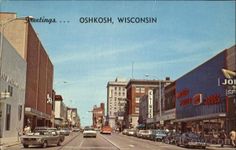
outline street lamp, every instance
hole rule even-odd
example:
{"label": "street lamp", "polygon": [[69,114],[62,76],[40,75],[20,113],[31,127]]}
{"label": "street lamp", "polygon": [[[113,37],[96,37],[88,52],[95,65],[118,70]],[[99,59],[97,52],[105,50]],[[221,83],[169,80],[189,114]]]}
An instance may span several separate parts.
{"label": "street lamp", "polygon": [[159,112],[160,120],[160,124],[163,124],[163,122],[161,118],[162,118],[162,109],[161,111],[162,107],[162,103],[161,98],[162,100],[162,96],[161,91],[162,93],[161,86],[161,80],[159,79],[158,78],[157,76],[153,75],[145,74],[146,77],[152,76],[156,78],[156,80],[157,78],[159,82]]}
{"label": "street lamp", "polygon": [[[28,20],[34,18],[31,16],[28,16],[24,17],[19,17],[8,20],[6,22],[2,22],[0,23],[1,29],[1,37],[0,42],[1,40],[0,47],[0,76],[2,76],[2,60],[3,46],[4,30],[5,26],[9,23],[15,20],[23,18],[27,18]],[[1,92],[0,99],[3,98],[1,97],[7,98],[9,97],[9,93],[7,92],[2,92],[0,91]]]}

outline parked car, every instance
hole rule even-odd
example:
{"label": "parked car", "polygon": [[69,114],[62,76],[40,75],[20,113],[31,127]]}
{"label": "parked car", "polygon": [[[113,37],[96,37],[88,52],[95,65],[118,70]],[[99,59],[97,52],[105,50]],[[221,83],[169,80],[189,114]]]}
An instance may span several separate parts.
{"label": "parked car", "polygon": [[200,136],[194,133],[190,132],[186,133],[184,133],[178,138],[177,142],[177,146],[192,147],[199,147],[205,149],[206,147],[206,141],[205,143],[204,139],[200,138]]}
{"label": "parked car", "polygon": [[122,134],[127,135],[128,131],[128,129],[124,129],[122,132]]}
{"label": "parked car", "polygon": [[178,139],[181,135],[180,133],[176,132],[169,132],[165,138],[163,140],[164,143],[169,144],[176,144]]}
{"label": "parked car", "polygon": [[132,136],[136,136],[136,129],[127,129],[127,135]]}
{"label": "parked car", "polygon": [[55,131],[49,130],[41,130],[43,129],[37,130],[37,128],[34,132],[26,134],[27,135],[22,135],[20,138],[22,145],[23,143],[24,148],[28,148],[30,144],[31,145],[39,145],[44,148],[48,146],[48,145],[52,145],[54,144],[60,146],[61,144],[64,140],[64,136],[62,136]]}
{"label": "parked car", "polygon": [[145,139],[149,139],[151,134],[152,134],[152,130],[140,130],[141,132],[140,131],[141,136],[140,137]]}
{"label": "parked car", "polygon": [[144,132],[146,131],[144,130],[139,130],[136,135],[137,137],[142,138],[143,131]]}
{"label": "parked car", "polygon": [[60,130],[60,134],[67,136],[69,136],[70,132],[71,132],[70,129],[66,128],[64,128]]}
{"label": "parked car", "polygon": [[96,139],[97,133],[93,127],[86,126],[84,129],[83,134],[84,139],[86,137],[95,137]]}
{"label": "parked car", "polygon": [[100,133],[105,134],[111,134],[112,132],[112,128],[109,126],[103,126],[100,132]]}
{"label": "parked car", "polygon": [[162,130],[152,130],[150,137],[151,140],[158,141],[163,141],[163,140],[167,135],[166,131]]}

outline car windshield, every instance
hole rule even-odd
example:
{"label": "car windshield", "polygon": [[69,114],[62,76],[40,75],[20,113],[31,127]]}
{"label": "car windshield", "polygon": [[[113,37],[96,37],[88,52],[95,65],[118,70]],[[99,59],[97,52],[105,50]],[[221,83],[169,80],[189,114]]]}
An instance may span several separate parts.
{"label": "car windshield", "polygon": [[94,130],[94,128],[88,127],[83,129],[86,131],[91,130],[95,131]]}

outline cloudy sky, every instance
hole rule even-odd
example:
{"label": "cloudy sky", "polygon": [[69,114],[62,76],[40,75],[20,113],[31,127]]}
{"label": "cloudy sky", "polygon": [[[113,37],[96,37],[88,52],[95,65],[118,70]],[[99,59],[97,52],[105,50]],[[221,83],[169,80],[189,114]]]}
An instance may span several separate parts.
{"label": "cloudy sky", "polygon": [[[180,2],[174,1],[81,1],[33,1],[27,0],[23,1],[9,0],[0,0],[1,11],[16,12],[18,17],[23,16],[32,16],[35,18],[42,18],[55,19],[57,23],[42,23],[36,22],[32,24],[54,65],[54,87],[57,93],[62,95],[65,103],[69,106],[77,107],[79,111],[83,125],[87,125],[91,124],[91,115],[88,111],[92,109],[93,105],[106,101],[106,86],[108,81],[113,80],[117,77],[121,77],[129,80],[132,75],[132,62],[133,64],[133,77],[137,79],[144,79],[146,74],[153,75],[148,78],[151,79],[157,78],[163,79],[168,76],[174,80],[180,77],[192,69],[226,48],[233,46],[235,43],[235,2],[231,1],[184,1]],[[117,17],[157,17],[158,23],[148,23],[123,24],[117,22]],[[78,21],[82,17],[112,17],[114,24],[83,24]]]}

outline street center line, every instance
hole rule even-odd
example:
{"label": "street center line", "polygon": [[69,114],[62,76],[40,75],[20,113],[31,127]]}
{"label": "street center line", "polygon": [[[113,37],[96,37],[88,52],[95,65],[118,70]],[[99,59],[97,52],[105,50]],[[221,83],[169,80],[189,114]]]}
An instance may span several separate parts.
{"label": "street center line", "polygon": [[83,139],[79,146],[80,149],[84,141],[84,139]]}

